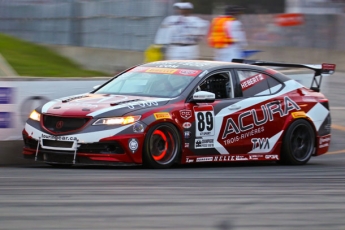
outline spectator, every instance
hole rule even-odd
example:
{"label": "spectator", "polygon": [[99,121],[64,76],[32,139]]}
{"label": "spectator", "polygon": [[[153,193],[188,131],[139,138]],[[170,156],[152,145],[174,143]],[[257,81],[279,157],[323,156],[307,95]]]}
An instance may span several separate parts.
{"label": "spectator", "polygon": [[227,6],[225,9],[225,14],[217,17],[213,19],[210,28],[208,36],[208,44],[214,48],[214,59],[218,61],[224,61],[231,62],[235,58],[243,58],[243,49],[247,44],[245,32],[242,29],[242,24],[238,18],[242,12],[243,8],[236,6]]}
{"label": "spectator", "polygon": [[179,15],[173,15],[168,17],[164,19],[156,35],[155,40],[155,45],[163,45],[165,50],[164,54],[164,58],[170,60],[177,59],[181,60],[194,59],[199,59],[199,46],[198,44],[202,38],[206,35],[208,30],[209,22],[198,17],[191,15],[193,8],[193,4],[189,2],[180,2],[173,5]]}

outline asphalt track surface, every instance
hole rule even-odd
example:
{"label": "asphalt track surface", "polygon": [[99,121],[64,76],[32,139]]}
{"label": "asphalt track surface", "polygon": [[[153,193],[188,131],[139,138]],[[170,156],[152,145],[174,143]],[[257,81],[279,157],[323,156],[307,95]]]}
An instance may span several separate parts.
{"label": "asphalt track surface", "polygon": [[181,166],[166,170],[150,170],[139,167],[77,167],[66,169],[52,168],[45,165],[31,165],[0,167],[0,230],[21,229],[93,229],[206,229],[240,230],[251,229],[261,230],[272,229],[280,229],[345,230],[345,108],[344,100],[345,74],[337,74],[328,79],[328,87],[322,91],[330,99],[332,115],[332,141],[329,153],[312,159],[306,166],[282,166],[274,163],[218,164],[213,165]]}

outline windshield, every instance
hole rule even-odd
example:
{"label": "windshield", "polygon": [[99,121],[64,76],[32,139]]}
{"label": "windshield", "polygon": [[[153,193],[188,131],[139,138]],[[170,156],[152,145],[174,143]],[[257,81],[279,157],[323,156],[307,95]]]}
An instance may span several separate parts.
{"label": "windshield", "polygon": [[190,76],[186,76],[173,74],[151,73],[129,71],[119,76],[110,82],[106,85],[96,91],[95,93],[106,94],[117,94],[146,96],[159,97],[175,97],[182,93],[184,90],[195,77]]}

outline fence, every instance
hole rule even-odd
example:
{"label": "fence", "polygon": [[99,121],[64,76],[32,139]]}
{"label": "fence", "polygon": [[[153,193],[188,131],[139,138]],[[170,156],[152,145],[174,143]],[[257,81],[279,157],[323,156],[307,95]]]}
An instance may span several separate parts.
{"label": "fence", "polygon": [[[51,44],[105,48],[124,50],[144,51],[152,42],[157,29],[163,18],[172,13],[173,0],[54,0],[0,0],[0,32],[10,34],[33,42]],[[243,15],[242,20],[250,45],[320,48],[345,51],[345,14],[336,14],[322,15],[306,14],[302,25],[290,27],[279,27],[274,24],[274,15],[270,14],[254,15]],[[210,21],[213,15],[201,15]]]}
{"label": "fence", "polygon": [[8,34],[34,42],[40,43],[92,47],[108,48],[128,50],[144,50],[153,40],[156,31],[163,18],[171,13],[173,0],[99,0],[97,1],[85,0],[0,0],[0,31]]}

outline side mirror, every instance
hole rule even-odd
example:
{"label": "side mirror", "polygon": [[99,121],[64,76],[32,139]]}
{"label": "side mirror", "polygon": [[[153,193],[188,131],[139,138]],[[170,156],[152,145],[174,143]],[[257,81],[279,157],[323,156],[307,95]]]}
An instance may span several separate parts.
{"label": "side mirror", "polygon": [[192,102],[199,103],[211,103],[215,101],[215,94],[210,92],[204,91],[198,91],[193,94]]}
{"label": "side mirror", "polygon": [[93,86],[93,88],[94,90],[99,88],[101,86],[99,85],[95,85],[97,86]]}

